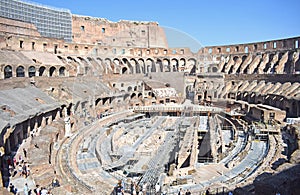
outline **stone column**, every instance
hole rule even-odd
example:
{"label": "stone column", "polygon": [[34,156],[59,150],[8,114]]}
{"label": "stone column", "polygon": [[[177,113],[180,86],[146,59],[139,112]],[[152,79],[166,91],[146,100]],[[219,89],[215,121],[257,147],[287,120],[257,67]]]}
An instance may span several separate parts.
{"label": "stone column", "polygon": [[55,117],[55,120],[59,120],[60,118],[60,111],[58,110]]}
{"label": "stone column", "polygon": [[47,118],[43,117],[42,118],[41,126],[42,128],[46,126],[46,119]]}
{"label": "stone column", "polygon": [[48,124],[46,125],[50,125],[51,124],[53,120],[52,119],[52,115],[50,115],[48,119]]}
{"label": "stone column", "polygon": [[65,137],[67,137],[71,136],[71,128],[70,117],[68,116],[66,116],[64,120],[65,124]]}
{"label": "stone column", "polygon": [[36,131],[38,128],[38,124],[37,119],[35,119],[34,130]]}

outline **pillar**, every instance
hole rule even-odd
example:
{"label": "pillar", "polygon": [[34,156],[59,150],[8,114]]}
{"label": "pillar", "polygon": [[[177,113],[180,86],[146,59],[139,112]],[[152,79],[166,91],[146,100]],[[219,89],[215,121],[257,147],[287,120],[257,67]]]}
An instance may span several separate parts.
{"label": "pillar", "polygon": [[58,110],[55,117],[55,120],[59,120],[60,118],[60,111]]}
{"label": "pillar", "polygon": [[46,119],[47,118],[43,117],[42,118],[41,126],[42,128],[46,126]]}
{"label": "pillar", "polygon": [[64,120],[65,124],[65,137],[69,137],[71,134],[71,128],[70,117],[68,116],[66,116]]}
{"label": "pillar", "polygon": [[47,125],[52,123],[53,119],[52,121],[52,115],[50,115],[48,119],[48,124]]}
{"label": "pillar", "polygon": [[38,123],[36,117],[35,120],[34,129],[37,130],[38,128]]}

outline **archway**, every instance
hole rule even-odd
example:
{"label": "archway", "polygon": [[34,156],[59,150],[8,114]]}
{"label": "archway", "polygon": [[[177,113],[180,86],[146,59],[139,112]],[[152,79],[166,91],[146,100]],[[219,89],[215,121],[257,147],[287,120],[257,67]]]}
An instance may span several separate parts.
{"label": "archway", "polygon": [[128,71],[127,67],[123,67],[122,70],[122,74],[127,74],[128,72]]}
{"label": "archway", "polygon": [[186,60],[183,58],[182,57],[179,61],[179,71],[181,72],[185,71],[186,67]]}
{"label": "archway", "polygon": [[127,58],[123,58],[122,60],[124,65],[126,65],[128,68],[128,73],[131,74],[129,73],[133,74],[134,72],[134,68],[130,62]]}
{"label": "archway", "polygon": [[55,76],[55,73],[56,69],[53,65],[49,70],[49,75],[50,77]]}
{"label": "archway", "polygon": [[59,76],[65,76],[65,67],[60,67],[59,70]]}
{"label": "archway", "polygon": [[103,61],[105,62],[105,67],[106,73],[114,73],[114,68],[115,68],[113,63],[112,62],[109,58],[107,58]]}
{"label": "archway", "polygon": [[43,76],[44,73],[46,68],[43,66],[42,65],[39,69],[39,76]]}
{"label": "archway", "polygon": [[28,69],[28,73],[29,77],[32,77],[36,75],[36,70],[34,66],[30,66]]}
{"label": "archway", "polygon": [[25,77],[25,71],[23,66],[18,66],[16,70],[16,77]]}
{"label": "archway", "polygon": [[10,65],[6,65],[8,66],[5,66],[4,71],[4,77],[5,79],[8,78],[12,77],[12,67]]}
{"label": "archway", "polygon": [[137,65],[137,67],[139,67],[141,71],[141,73],[145,73],[144,74],[146,73],[145,64],[145,63],[143,59],[139,59]]}
{"label": "archway", "polygon": [[170,72],[171,71],[170,66],[170,61],[167,59],[163,59],[163,70],[164,68],[163,72]]}
{"label": "archway", "polygon": [[156,63],[158,67],[157,66],[157,70],[160,70],[157,72],[163,72],[164,71],[163,68],[163,64],[161,59],[157,59],[157,62]]}
{"label": "archway", "polygon": [[172,59],[171,62],[172,66],[172,70],[173,72],[177,72],[178,70],[178,60],[176,59]]}
{"label": "archway", "polygon": [[136,97],[136,93],[132,93],[130,97],[132,99]]}
{"label": "archway", "polygon": [[132,90],[132,87],[130,85],[127,90],[129,92],[133,91]]}
{"label": "archway", "polygon": [[151,72],[156,72],[156,69],[154,61],[152,59],[148,58],[146,61],[146,66],[147,68],[146,73]]}
{"label": "archway", "polygon": [[193,58],[189,59],[188,58],[187,66],[186,68],[188,73],[189,72],[191,74],[196,73],[196,60]]}
{"label": "archway", "polygon": [[132,73],[137,73],[137,74],[141,73],[141,71],[140,67],[135,59],[131,58],[133,59],[130,59],[129,63],[130,63],[133,69],[132,68]]}

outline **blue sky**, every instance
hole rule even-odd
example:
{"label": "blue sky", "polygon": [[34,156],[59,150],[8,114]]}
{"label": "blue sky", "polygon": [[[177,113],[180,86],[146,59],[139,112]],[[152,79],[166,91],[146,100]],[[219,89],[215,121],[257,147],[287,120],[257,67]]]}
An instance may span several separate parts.
{"label": "blue sky", "polygon": [[300,0],[209,0],[205,1],[201,0],[174,0],[170,1],[164,0],[127,0],[85,0],[30,0],[38,3],[56,7],[69,9],[74,14],[105,18],[112,21],[126,20],[149,21],[157,21],[160,26],[176,31],[188,37],[190,41],[194,41],[201,46],[234,44],[254,42],[285,38],[296,36],[300,36]]}

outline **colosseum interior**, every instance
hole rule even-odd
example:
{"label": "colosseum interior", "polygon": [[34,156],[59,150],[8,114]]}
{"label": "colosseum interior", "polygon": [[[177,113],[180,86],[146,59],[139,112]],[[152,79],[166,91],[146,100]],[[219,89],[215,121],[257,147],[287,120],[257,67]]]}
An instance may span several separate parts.
{"label": "colosseum interior", "polygon": [[[170,194],[177,194],[179,189],[189,190],[194,194],[200,194],[209,188],[212,194],[231,191],[235,194],[300,194],[300,147],[300,82],[299,37],[223,46],[209,46],[200,48],[195,54],[188,48],[169,48],[164,30],[155,22],[122,21],[112,22],[106,19],[75,15],[68,10],[51,8],[15,0],[2,0],[0,4],[8,12],[0,11],[0,124],[1,136],[0,142],[1,192],[6,195],[9,183],[20,183],[20,177],[12,173],[10,164],[21,155],[30,167],[30,174],[27,179],[31,184],[47,187],[54,194],[112,194],[115,186],[121,179],[126,193],[130,193],[131,182],[135,182],[138,186],[146,186],[148,194],[154,194],[156,185],[160,186],[161,191]],[[53,27],[41,27],[30,19],[36,17],[33,10],[39,10],[41,15],[47,19],[47,14],[61,17],[61,32],[54,20]],[[24,16],[10,14],[11,8],[18,10],[17,4],[21,4],[33,14]],[[59,187],[52,187],[51,183],[54,177],[58,178]],[[27,151],[26,158],[22,151],[23,147]],[[19,189],[23,191],[23,183]]]}

